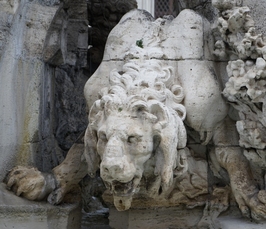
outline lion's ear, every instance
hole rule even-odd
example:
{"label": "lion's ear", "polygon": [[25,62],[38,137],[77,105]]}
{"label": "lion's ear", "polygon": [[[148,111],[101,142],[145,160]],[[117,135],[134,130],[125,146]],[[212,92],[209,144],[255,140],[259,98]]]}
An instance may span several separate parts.
{"label": "lion's ear", "polygon": [[155,122],[154,129],[154,131],[160,134],[161,130],[165,128],[167,125],[169,121],[169,116],[167,110],[167,109],[164,105],[157,101],[153,100],[148,102],[149,109],[149,113],[153,115],[157,118]]}
{"label": "lion's ear", "polygon": [[90,126],[97,126],[98,121],[99,121],[103,114],[104,105],[102,103],[100,99],[98,100],[96,100],[90,110],[89,115],[89,122]]}
{"label": "lion's ear", "polygon": [[[173,182],[173,171],[176,166],[177,150],[185,147],[187,139],[186,130],[184,124],[182,120],[185,115],[185,110],[182,105],[174,107],[177,115],[170,119],[170,114],[167,108],[162,104],[153,100],[149,105],[150,111],[151,114],[157,117],[154,127],[156,134],[160,136],[160,144],[158,148],[156,158],[157,158],[156,163],[155,174],[161,174],[161,182],[162,190],[164,191],[169,189]],[[176,134],[178,135],[176,138]]]}
{"label": "lion's ear", "polygon": [[186,147],[187,143],[187,132],[184,124],[182,120],[183,119],[177,119],[178,127],[178,131],[177,136],[178,134],[178,140],[177,149],[182,149]]}
{"label": "lion's ear", "polygon": [[90,110],[89,117],[89,123],[85,133],[84,140],[84,144],[85,148],[84,153],[85,158],[88,165],[88,173],[91,177],[95,177],[96,172],[99,168],[100,162],[100,158],[97,152],[97,140],[98,142],[97,134],[95,130],[98,126],[98,124],[101,119],[103,115],[104,105],[101,99],[97,100],[96,100]]}
{"label": "lion's ear", "polygon": [[88,165],[88,173],[91,177],[95,177],[95,175],[97,171],[99,168],[100,160],[99,156],[97,152],[97,140],[98,142],[97,136],[95,131],[93,131],[89,124],[86,130],[84,138],[84,144],[85,146],[84,155]]}

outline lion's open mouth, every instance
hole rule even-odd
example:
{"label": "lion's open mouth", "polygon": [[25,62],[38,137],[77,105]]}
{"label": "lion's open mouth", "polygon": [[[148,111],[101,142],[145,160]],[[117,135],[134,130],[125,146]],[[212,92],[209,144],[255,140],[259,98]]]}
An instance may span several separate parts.
{"label": "lion's open mouth", "polygon": [[132,196],[139,191],[139,186],[140,178],[137,176],[136,176],[130,181],[125,183],[117,180],[109,181],[104,181],[106,188],[111,191],[112,194],[116,196],[127,197]]}
{"label": "lion's open mouth", "polygon": [[104,181],[104,182],[107,188],[112,192],[115,206],[118,211],[124,211],[130,208],[132,199],[135,193],[137,193],[139,190],[140,177],[136,176],[132,179],[132,180],[126,183],[121,182],[116,180],[110,181],[112,182]]}
{"label": "lion's open mouth", "polygon": [[123,183],[116,180],[115,181],[107,182],[109,181],[104,181],[104,183],[107,189],[112,192],[113,197],[113,201],[114,205],[118,211],[123,211],[128,210],[131,206],[132,199],[134,195],[134,193],[138,191],[140,189],[135,187],[134,183],[137,181],[134,179],[132,179],[132,180],[126,183]]}
{"label": "lion's open mouth", "polygon": [[129,196],[133,194],[134,194],[135,190],[133,183],[133,180],[130,181],[126,183],[124,183],[117,181],[113,181],[111,187],[112,185],[112,190],[111,190],[114,195],[119,196]]}
{"label": "lion's open mouth", "polygon": [[114,200],[114,204],[117,210],[120,211],[124,211],[129,209],[131,205],[132,198],[136,190],[134,183],[135,183],[133,178],[132,180],[126,183],[124,183],[117,181],[113,181],[110,183],[105,181],[105,184],[108,189],[112,192]]}

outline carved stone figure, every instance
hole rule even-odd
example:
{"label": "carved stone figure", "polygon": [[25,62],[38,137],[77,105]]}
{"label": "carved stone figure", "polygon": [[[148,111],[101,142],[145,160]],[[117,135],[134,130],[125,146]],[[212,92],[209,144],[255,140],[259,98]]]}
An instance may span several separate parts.
{"label": "carved stone figure", "polygon": [[215,1],[215,5],[220,11],[220,15],[217,27],[220,32],[220,37],[217,37],[216,44],[221,44],[222,49],[216,47],[215,52],[218,58],[222,58],[226,57],[230,60],[226,68],[229,77],[222,94],[227,98],[228,102],[238,111],[239,119],[236,123],[237,130],[239,134],[239,145],[245,149],[244,154],[253,168],[253,173],[259,182],[258,183],[261,190],[258,195],[258,205],[265,204],[265,181],[263,177],[263,171],[265,167],[265,139],[264,135],[266,126],[265,119],[265,68],[266,64],[265,59],[266,44],[262,34],[257,34],[254,22],[250,15],[250,9],[247,7],[240,7],[233,4],[223,7],[223,1]]}
{"label": "carved stone figure", "polygon": [[[261,151],[265,148],[263,135],[264,127],[263,115],[264,99],[263,95],[264,80],[249,80],[262,77],[264,66],[262,41],[260,37],[253,34],[251,21],[247,13],[249,9],[236,7],[227,1],[215,1],[214,3],[222,12],[223,17],[218,21],[218,29],[223,40],[216,42],[215,54],[221,54],[221,58],[234,58],[237,49],[237,54],[241,53],[241,58],[249,56],[257,58],[256,65],[238,60],[231,61],[227,67],[230,78],[223,93],[240,111],[241,121],[237,122],[237,130],[234,122],[230,117],[229,107],[221,93],[223,89],[220,73],[215,71],[215,63],[212,53],[212,36],[209,22],[190,10],[183,10],[176,19],[170,17],[154,20],[147,12],[136,10],[130,12],[123,17],[118,25],[113,29],[108,38],[103,61],[98,69],[85,86],[85,95],[89,111],[89,124],[85,134],[83,147],[83,137],[72,147],[63,163],[53,169],[53,174],[46,175],[30,168],[20,167],[15,168],[7,175],[7,187],[11,188],[17,195],[21,195],[29,199],[42,199],[48,196],[48,201],[53,204],[59,204],[66,193],[87,174],[93,177],[98,169],[107,189],[106,200],[112,199],[117,210],[121,211],[138,206],[173,206],[184,204],[190,207],[204,205],[209,196],[213,197],[213,204],[222,199],[221,211],[226,210],[228,204],[225,192],[228,179],[231,191],[243,215],[259,220],[266,217],[266,194],[264,187],[260,187],[254,178],[247,159],[239,146],[238,130],[240,137],[240,145],[248,148],[251,146]],[[202,144],[210,148],[208,159],[199,156],[199,147],[194,150],[187,138],[191,139],[193,131],[198,133]],[[223,188],[208,183],[208,161],[214,175],[224,181]],[[250,42],[238,42],[236,32],[242,29],[249,29],[245,39]],[[260,122],[256,117],[250,122],[245,122],[255,114],[251,110],[255,110]],[[247,43],[256,44],[260,53]],[[262,90],[254,90],[253,84]],[[230,52],[222,48],[231,47]],[[247,105],[245,98],[250,98]]]}

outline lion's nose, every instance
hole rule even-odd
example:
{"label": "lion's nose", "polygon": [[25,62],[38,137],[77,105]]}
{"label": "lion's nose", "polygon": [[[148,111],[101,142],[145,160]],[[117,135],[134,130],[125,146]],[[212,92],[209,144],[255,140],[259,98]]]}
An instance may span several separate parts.
{"label": "lion's nose", "polygon": [[100,171],[102,179],[106,181],[111,181],[116,180],[122,182],[127,182],[133,179],[134,175],[136,171],[135,167],[130,163],[124,160],[121,160],[121,158],[105,158],[102,162],[100,167]]}
{"label": "lion's nose", "polygon": [[110,176],[115,177],[116,174],[117,176],[117,174],[122,172],[123,170],[123,165],[121,164],[116,164],[106,163],[102,163],[102,166],[101,166],[104,173],[108,173]]}

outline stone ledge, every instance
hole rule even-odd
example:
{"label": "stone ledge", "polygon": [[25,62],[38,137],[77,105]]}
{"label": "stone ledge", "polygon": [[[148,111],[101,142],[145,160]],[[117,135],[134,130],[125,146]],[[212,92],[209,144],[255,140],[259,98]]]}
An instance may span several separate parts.
{"label": "stone ledge", "polygon": [[249,221],[248,219],[244,219],[241,217],[224,216],[218,218],[217,221],[218,222],[221,229],[234,229],[238,228],[243,229],[265,229],[266,227],[266,222],[257,223]]}
{"label": "stone ledge", "polygon": [[8,228],[17,229],[59,229],[77,229],[81,227],[81,208],[79,204],[65,204],[58,206],[53,206],[45,202],[40,202],[30,201],[16,196],[11,192],[6,189],[4,184],[0,184],[0,215],[1,229],[10,229]]}
{"label": "stone ledge", "polygon": [[242,217],[237,207],[232,205],[229,210],[224,213],[219,217],[214,219],[212,216],[212,212],[208,213],[210,217],[206,217],[202,218],[203,216],[204,207],[197,207],[193,209],[188,209],[184,207],[180,206],[174,207],[166,207],[150,209],[131,209],[127,211],[121,212],[117,211],[112,205],[109,212],[109,224],[111,228],[120,229],[135,229],[139,228],[152,229],[160,229],[164,228],[173,229],[234,229],[238,228],[245,229],[266,229],[266,222],[255,223],[247,219]]}

